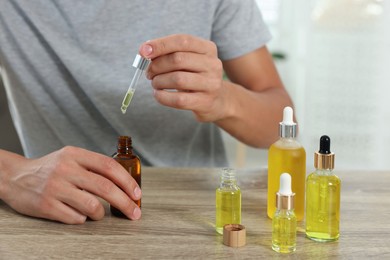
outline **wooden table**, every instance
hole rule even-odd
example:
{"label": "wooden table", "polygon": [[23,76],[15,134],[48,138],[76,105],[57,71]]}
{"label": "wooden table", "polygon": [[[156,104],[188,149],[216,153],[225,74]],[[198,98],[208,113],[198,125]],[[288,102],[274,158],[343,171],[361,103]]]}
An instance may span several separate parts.
{"label": "wooden table", "polygon": [[234,259],[266,259],[284,257],[298,259],[364,259],[371,258],[390,259],[390,172],[337,172],[342,181],[341,216],[341,235],[339,241],[330,243],[318,243],[304,238],[304,223],[299,224],[296,252],[287,256],[278,254],[271,249],[271,221],[266,216],[266,170],[238,171],[239,184],[243,192],[242,223],[247,228],[247,243],[245,247],[235,249],[223,245],[221,236],[214,231],[215,211],[215,189],[219,182],[219,169],[212,169],[143,168],[143,184],[142,219],[137,222],[110,216],[106,203],[106,217],[100,221],[89,221],[82,225],[69,225],[22,216],[16,213],[0,201],[0,259],[60,259],[64,258],[81,259],[134,259],[138,258],[165,259],[179,258],[184,259],[194,258],[201,259],[225,258]]}

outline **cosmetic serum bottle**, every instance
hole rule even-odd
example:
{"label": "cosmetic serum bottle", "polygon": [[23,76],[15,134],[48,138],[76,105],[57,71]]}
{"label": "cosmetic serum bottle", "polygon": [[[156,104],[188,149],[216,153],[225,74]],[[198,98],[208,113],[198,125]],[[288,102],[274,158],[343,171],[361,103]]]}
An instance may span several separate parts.
{"label": "cosmetic serum bottle", "polygon": [[295,194],[291,191],[291,176],[287,173],[283,173],[280,177],[280,186],[279,190],[276,194],[276,210],[273,217],[272,222],[272,249],[277,252],[282,253],[290,253],[296,251],[296,235],[297,219],[294,212],[294,198]]}
{"label": "cosmetic serum bottle", "polygon": [[229,224],[241,224],[241,191],[237,183],[235,170],[231,168],[224,168],[222,170],[220,182],[219,186],[216,190],[216,230],[219,234],[223,234],[223,229],[224,225]]}
{"label": "cosmetic serum bottle", "polygon": [[275,193],[278,191],[280,175],[285,172],[291,174],[292,184],[292,189],[295,193],[295,211],[298,221],[303,220],[304,216],[305,194],[306,168],[306,153],[304,147],[296,140],[297,132],[297,125],[293,120],[293,111],[291,107],[285,107],[283,111],[283,120],[279,126],[279,131],[280,139],[270,146],[268,156],[268,186],[267,211],[268,217],[272,219],[275,211]]}
{"label": "cosmetic serum bottle", "polygon": [[[128,136],[118,136],[117,151],[113,156],[113,157],[118,163],[124,167],[127,172],[131,175],[141,188],[141,162],[138,156],[133,152],[132,143],[132,138]],[[120,210],[111,205],[110,206],[110,210],[112,214],[118,217],[126,217]],[[141,208],[141,199],[134,201],[137,206]]]}
{"label": "cosmetic serum bottle", "polygon": [[313,240],[321,242],[334,241],[339,238],[340,208],[340,200],[341,180],[333,172],[335,155],[330,150],[330,138],[325,135],[320,138],[320,147],[319,151],[315,153],[314,161],[315,171],[308,176],[306,183],[306,187],[307,191],[306,196],[306,236]]}

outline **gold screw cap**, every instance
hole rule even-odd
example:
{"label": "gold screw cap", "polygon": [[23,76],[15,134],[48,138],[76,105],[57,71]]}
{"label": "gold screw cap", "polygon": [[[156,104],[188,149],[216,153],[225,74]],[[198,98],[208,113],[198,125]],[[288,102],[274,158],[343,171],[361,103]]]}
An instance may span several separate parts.
{"label": "gold screw cap", "polygon": [[231,247],[235,247],[235,248],[244,246],[246,243],[246,231],[245,226],[238,224],[226,224],[223,229],[223,244]]}

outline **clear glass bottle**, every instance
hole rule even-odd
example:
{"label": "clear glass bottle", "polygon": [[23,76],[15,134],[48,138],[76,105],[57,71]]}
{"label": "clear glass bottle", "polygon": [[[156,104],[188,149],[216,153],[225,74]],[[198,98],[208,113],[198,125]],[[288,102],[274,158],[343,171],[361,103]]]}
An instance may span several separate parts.
{"label": "clear glass bottle", "polygon": [[[132,146],[132,141],[131,137],[127,136],[118,136],[117,151],[113,156],[114,159],[125,168],[138,184],[141,188],[141,163],[139,157],[133,153]],[[121,211],[111,205],[110,206],[110,210],[113,215],[120,217],[126,217]],[[134,202],[139,206],[141,208],[141,199]]]}
{"label": "clear glass bottle", "polygon": [[235,170],[230,168],[222,168],[221,181],[219,186],[216,190],[216,230],[219,234],[223,234],[223,229],[224,225],[229,224],[241,224],[241,191],[237,184],[236,179]]}
{"label": "clear glass bottle", "polygon": [[305,192],[306,170],[306,153],[304,148],[296,139],[296,123],[293,122],[293,110],[289,107],[285,107],[283,113],[283,120],[280,124],[279,129],[280,135],[280,139],[270,146],[268,156],[268,183],[267,212],[268,217],[272,219],[276,208],[275,194],[278,191],[280,175],[284,172],[288,172],[291,176],[292,180],[292,188],[295,193],[295,211],[298,222],[304,219]]}
{"label": "clear glass bottle", "polygon": [[307,179],[306,185],[307,189],[306,200],[306,236],[313,240],[321,242],[334,241],[339,238],[340,208],[340,202],[341,180],[333,173],[334,165],[334,155],[330,150],[330,138],[325,135],[320,138],[320,151],[315,153],[314,164],[316,171],[310,174]]}
{"label": "clear glass bottle", "polygon": [[276,210],[272,219],[272,249],[277,252],[282,253],[290,253],[296,251],[296,235],[297,219],[294,212],[294,194],[291,189],[291,176],[287,173],[282,173],[280,179],[280,186],[279,190],[276,194]]}

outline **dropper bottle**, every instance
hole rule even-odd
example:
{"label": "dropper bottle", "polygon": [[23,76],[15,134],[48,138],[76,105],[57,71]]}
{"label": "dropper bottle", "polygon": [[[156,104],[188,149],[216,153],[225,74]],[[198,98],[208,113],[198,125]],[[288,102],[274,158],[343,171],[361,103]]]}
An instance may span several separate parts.
{"label": "dropper bottle", "polygon": [[272,220],[272,249],[277,252],[282,253],[290,253],[296,251],[296,232],[297,220],[294,211],[294,194],[291,189],[291,176],[287,173],[283,173],[280,177],[280,188],[276,195],[276,210]]}
{"label": "dropper bottle", "polygon": [[276,209],[275,204],[275,194],[278,190],[280,174],[287,172],[291,175],[292,183],[292,189],[295,193],[295,211],[298,221],[303,220],[304,215],[305,193],[306,167],[306,153],[304,147],[296,140],[297,130],[296,132],[297,125],[293,120],[293,111],[291,107],[285,107],[283,111],[283,120],[279,125],[279,129],[280,139],[270,146],[268,156],[268,185],[267,214],[269,218],[272,218]]}
{"label": "dropper bottle", "polygon": [[[141,188],[141,162],[138,156],[133,152],[132,143],[132,138],[128,136],[119,136],[117,144],[117,152],[113,156],[114,160],[116,160],[119,164],[123,166],[128,173],[132,176],[139,186]],[[110,210],[112,214],[118,217],[125,217],[125,215],[118,209],[111,205],[110,206]],[[134,201],[137,206],[141,208],[141,199]]]}
{"label": "dropper bottle", "polygon": [[339,238],[340,206],[340,198],[341,182],[338,176],[333,173],[335,155],[330,150],[330,138],[325,135],[320,138],[320,150],[314,154],[314,165],[317,170],[309,175],[306,182],[307,191],[306,198],[306,236],[313,240],[321,242],[334,241]]}

